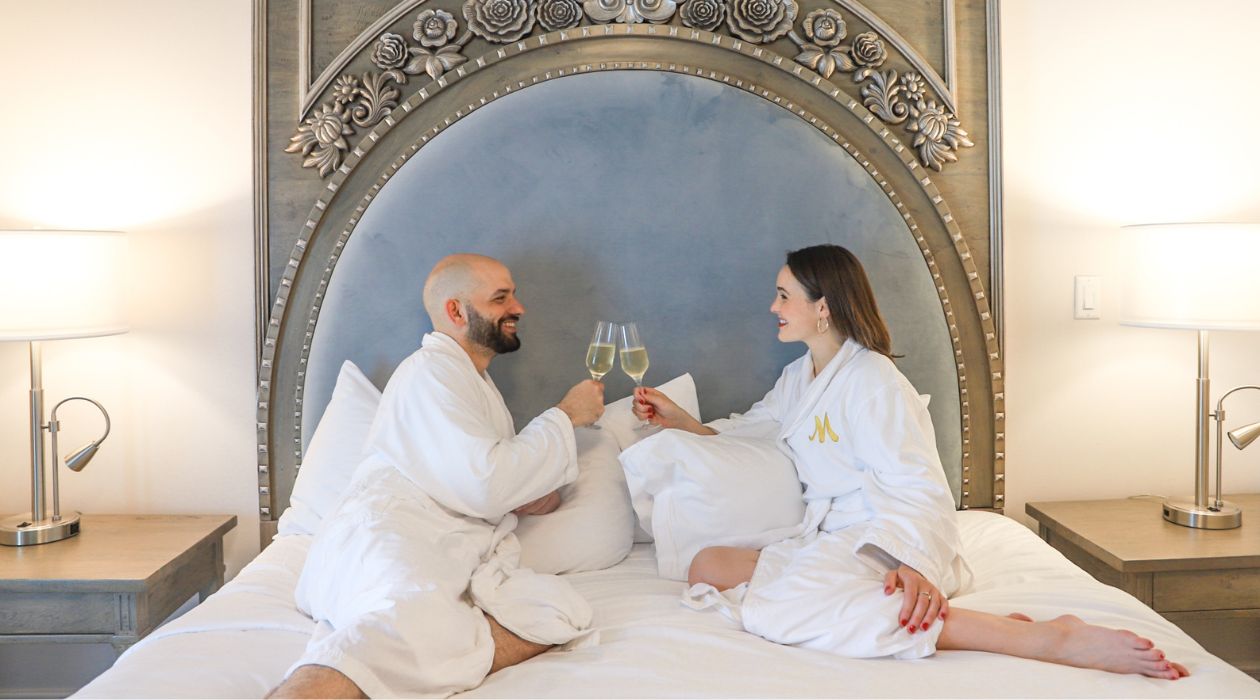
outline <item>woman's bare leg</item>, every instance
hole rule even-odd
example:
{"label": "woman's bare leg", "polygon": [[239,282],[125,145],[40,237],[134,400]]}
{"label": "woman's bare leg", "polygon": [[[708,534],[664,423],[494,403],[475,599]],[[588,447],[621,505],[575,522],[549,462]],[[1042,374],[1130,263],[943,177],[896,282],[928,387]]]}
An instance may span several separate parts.
{"label": "woman's bare leg", "polygon": [[1022,615],[1005,617],[953,607],[949,612],[937,643],[937,649],[975,650],[998,653],[1078,667],[1099,669],[1119,673],[1132,673],[1173,680],[1190,674],[1184,666],[1167,660],[1151,641],[1126,630],[1118,630],[1087,624],[1075,616],[1067,615],[1043,622],[1032,622]]}
{"label": "woman's bare leg", "polygon": [[689,585],[695,585],[699,583],[707,583],[720,590],[726,590],[750,581],[760,554],[758,550],[729,547],[708,547],[700,551],[690,564],[688,576]]}
{"label": "woman's bare leg", "polygon": [[[1167,660],[1151,641],[1126,630],[1118,630],[1087,624],[1075,616],[1067,615],[1043,622],[1035,622],[1019,612],[1004,617],[955,607],[950,607],[937,643],[937,649],[986,651],[1078,667],[1099,669],[1119,673],[1132,673],[1173,680],[1190,674],[1184,666]],[[708,583],[722,591],[751,580],[760,554],[757,550],[728,547],[710,547],[700,551],[690,565],[689,584]]]}

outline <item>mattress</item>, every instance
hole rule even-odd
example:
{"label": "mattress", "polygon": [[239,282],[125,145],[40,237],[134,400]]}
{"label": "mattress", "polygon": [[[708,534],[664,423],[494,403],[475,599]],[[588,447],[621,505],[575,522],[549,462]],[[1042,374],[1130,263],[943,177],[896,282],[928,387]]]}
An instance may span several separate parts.
{"label": "mattress", "polygon": [[[995,514],[971,511],[958,513],[965,554],[976,575],[974,586],[950,605],[1000,614],[1019,611],[1041,620],[1071,612],[1092,623],[1126,628],[1156,641],[1169,658],[1184,663],[1193,675],[1173,682],[1067,667],[980,652],[945,651],[921,660],[845,659],[820,652],[776,645],[742,631],[717,612],[695,612],[680,605],[684,584],[657,577],[651,545],[637,545],[628,558],[610,569],[566,576],[594,607],[596,637],[571,650],[555,650],[498,673],[459,697],[1066,697],[1260,697],[1260,683],[1208,653],[1189,636],[1126,593],[1096,581],[1015,521]],[[311,538],[289,535],[277,539],[228,584],[201,605],[149,635],[126,652],[114,666],[73,697],[261,697],[278,683],[304,649],[314,623],[294,607],[293,593]]]}

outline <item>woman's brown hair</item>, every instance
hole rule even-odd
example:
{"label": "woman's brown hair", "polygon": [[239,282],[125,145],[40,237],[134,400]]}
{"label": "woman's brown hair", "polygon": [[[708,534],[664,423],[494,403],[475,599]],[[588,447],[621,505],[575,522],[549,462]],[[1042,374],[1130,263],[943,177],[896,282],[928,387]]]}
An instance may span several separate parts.
{"label": "woman's brown hair", "polygon": [[844,338],[851,338],[864,347],[892,358],[891,337],[886,324],[880,313],[866,273],[857,258],[846,248],[832,244],[821,244],[787,253],[786,263],[793,275],[806,291],[811,302],[825,297],[832,321]]}

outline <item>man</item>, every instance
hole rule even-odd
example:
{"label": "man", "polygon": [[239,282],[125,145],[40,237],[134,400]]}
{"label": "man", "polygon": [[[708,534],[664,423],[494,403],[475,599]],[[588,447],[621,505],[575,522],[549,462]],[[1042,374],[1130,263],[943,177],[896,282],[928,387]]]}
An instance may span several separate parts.
{"label": "man", "polygon": [[516,325],[524,311],[507,267],[488,257],[460,253],[439,261],[424,286],[424,305],[434,327],[417,352],[401,363],[386,387],[368,441],[373,453],[358,468],[349,491],[315,538],[296,591],[297,604],[319,623],[305,653],[270,697],[444,696],[479,685],[486,675],[577,638],[590,624],[591,610],[563,579],[518,569],[519,544],[513,532],[517,514],[543,514],[559,506],[556,490],[578,476],[573,427],[592,424],[603,412],[603,384],[588,380],[574,386],[557,406],[542,413],[517,434],[505,403],[485,370],[496,355],[520,348]]}

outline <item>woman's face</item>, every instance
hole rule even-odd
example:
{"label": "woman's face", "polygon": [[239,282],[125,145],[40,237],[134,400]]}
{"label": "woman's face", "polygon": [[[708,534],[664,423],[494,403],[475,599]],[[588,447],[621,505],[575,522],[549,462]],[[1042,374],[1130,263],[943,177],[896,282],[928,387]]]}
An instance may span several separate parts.
{"label": "woman's face", "polygon": [[782,342],[799,342],[818,335],[818,322],[821,316],[821,309],[824,304],[824,300],[810,301],[807,293],[791,272],[788,266],[784,265],[777,275],[775,300],[770,309],[778,318],[778,339]]}

